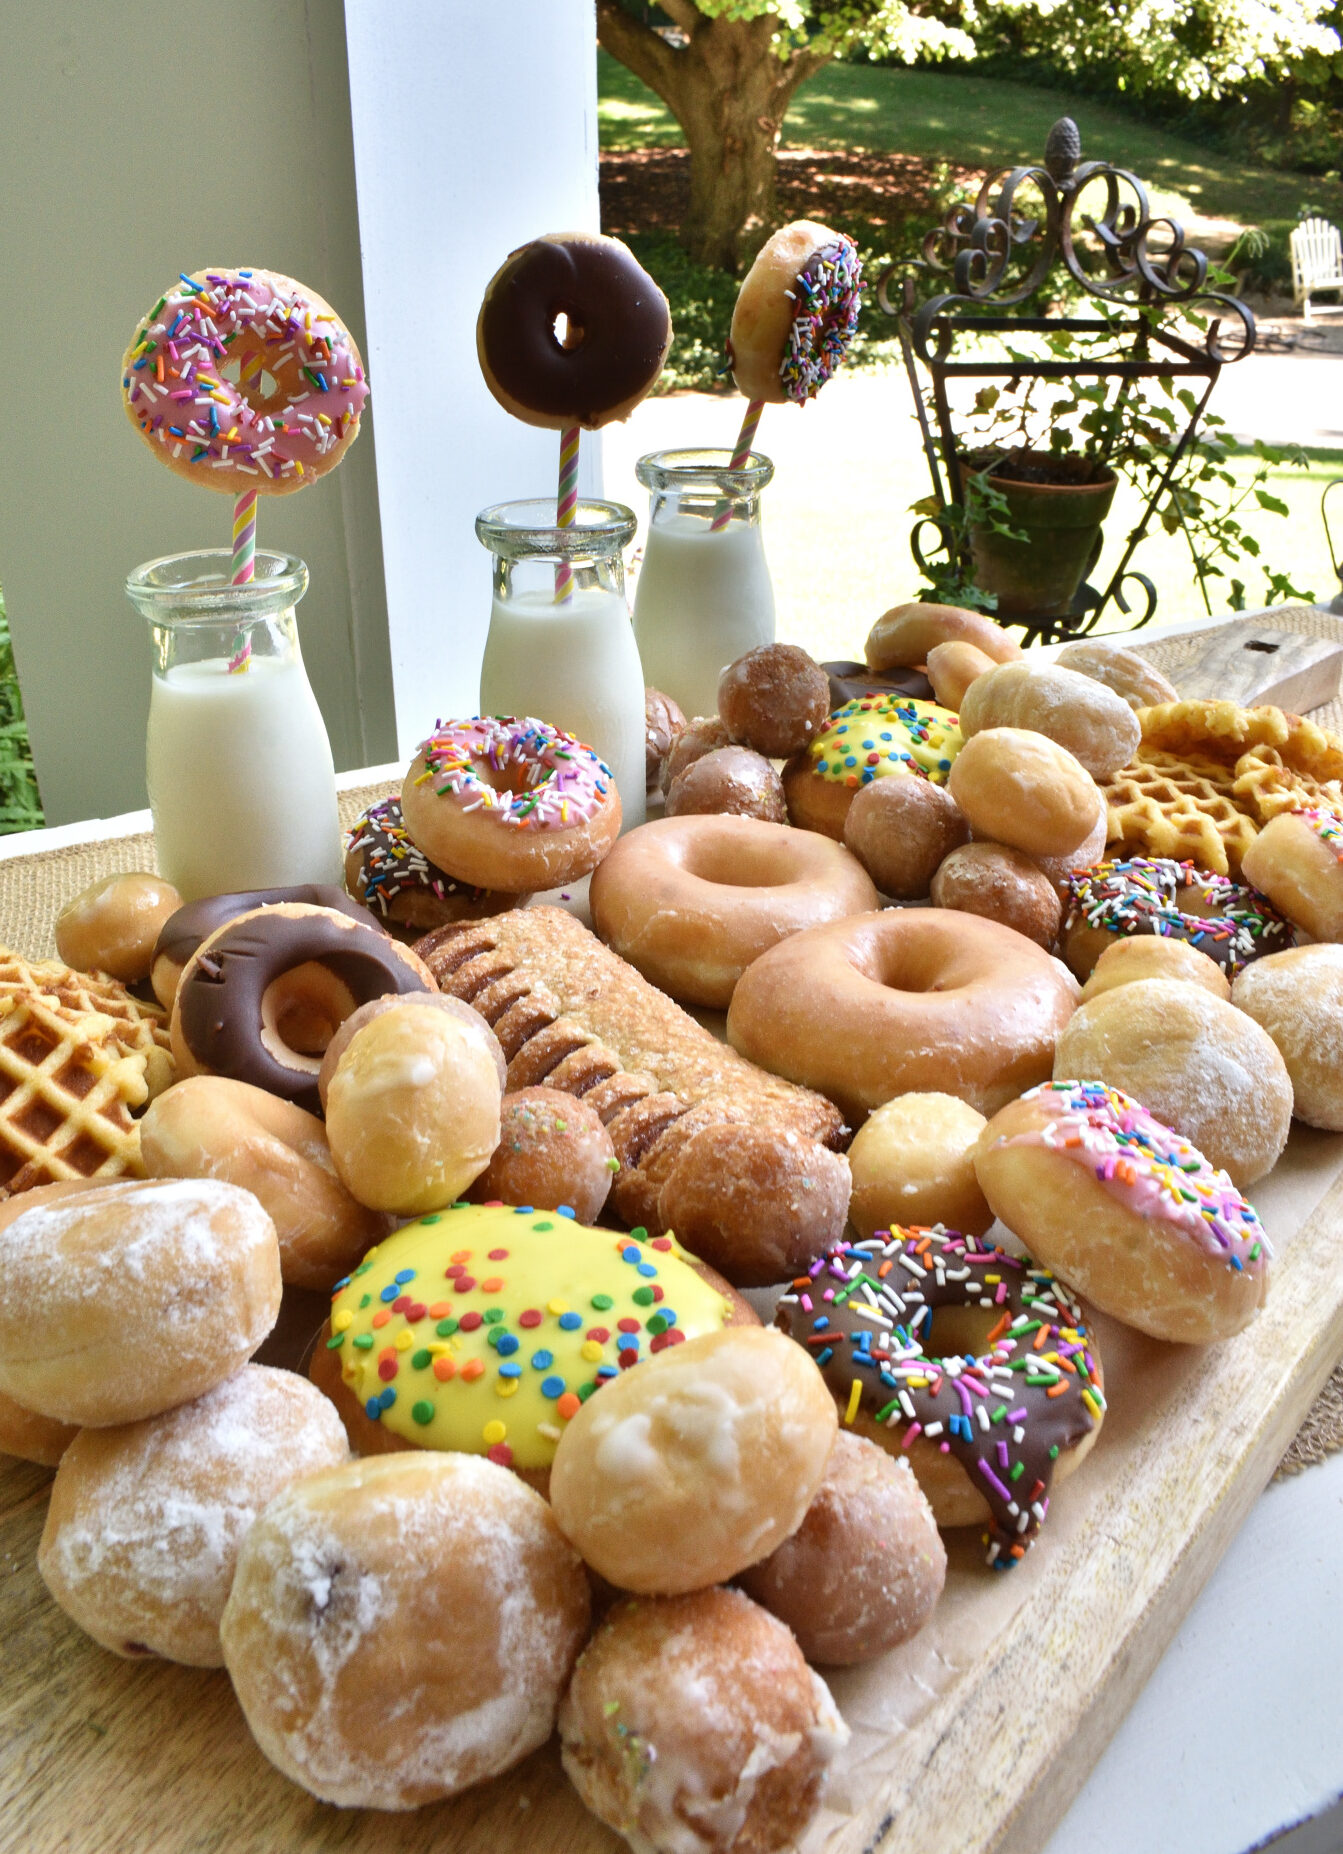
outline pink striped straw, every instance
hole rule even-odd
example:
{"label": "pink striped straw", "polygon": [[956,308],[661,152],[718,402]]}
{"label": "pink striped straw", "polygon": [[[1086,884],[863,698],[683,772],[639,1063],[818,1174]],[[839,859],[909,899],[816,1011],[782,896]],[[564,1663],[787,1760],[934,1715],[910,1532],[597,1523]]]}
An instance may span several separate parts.
{"label": "pink striped straw", "polygon": [[[562,529],[573,527],[576,517],[580,427],[573,425],[563,429],[561,435],[557,512],[557,525]],[[568,561],[559,561],[555,569],[555,603],[571,602],[573,586],[573,569]]]}
{"label": "pink striped straw", "polygon": [[[235,500],[232,535],[232,585],[250,584],[254,577],[257,489],[250,489],[241,493]],[[264,365],[263,352],[258,348],[244,359],[240,370],[239,387],[244,388],[262,373]]]}
{"label": "pink striped straw", "polygon": [[[745,469],[749,463],[753,444],[765,402],[753,399],[748,402],[730,465],[733,470]],[[717,532],[726,526],[731,514],[731,502],[724,501],[712,521],[711,532]]]}

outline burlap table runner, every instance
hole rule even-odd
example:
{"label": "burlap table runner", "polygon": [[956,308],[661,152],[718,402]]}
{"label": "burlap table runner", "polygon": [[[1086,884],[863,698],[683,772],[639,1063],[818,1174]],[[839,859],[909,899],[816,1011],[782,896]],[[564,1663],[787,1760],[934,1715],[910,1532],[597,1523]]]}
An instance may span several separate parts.
{"label": "burlap table runner", "polygon": [[[53,922],[64,903],[101,876],[135,870],[157,870],[152,834],[144,833],[78,844],[0,860],[0,943],[30,958],[54,958]],[[1277,1477],[1300,1471],[1343,1448],[1343,1368],[1341,1364],[1307,1417],[1278,1470]],[[392,788],[384,781],[343,791],[339,800],[342,827],[348,827],[364,808]],[[1167,645],[1157,642],[1143,651],[1154,662]],[[1305,630],[1304,623],[1294,623],[1281,628]],[[1317,719],[1333,713],[1331,708],[1316,711]],[[1169,673],[1164,658],[1158,665]],[[1337,724],[1343,732],[1342,711]]]}

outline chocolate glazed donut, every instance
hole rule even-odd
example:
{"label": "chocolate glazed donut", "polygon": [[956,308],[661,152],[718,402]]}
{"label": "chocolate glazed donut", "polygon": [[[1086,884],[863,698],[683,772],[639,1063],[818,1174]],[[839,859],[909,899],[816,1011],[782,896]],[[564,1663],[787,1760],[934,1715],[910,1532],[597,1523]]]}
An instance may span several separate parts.
{"label": "chocolate glazed donut", "polygon": [[[576,423],[590,430],[625,415],[644,397],[661,370],[672,337],[667,299],[621,242],[593,235],[544,236],[512,253],[487,287],[477,325],[478,356],[487,384],[505,409],[532,425],[557,429]],[[555,331],[560,316],[567,319],[569,334],[562,343]]]}
{"label": "chocolate glazed donut", "polygon": [[195,900],[174,912],[164,924],[155,946],[151,968],[156,996],[165,1009],[171,1008],[178,979],[197,948],[226,921],[261,907],[289,903],[299,903],[336,910],[368,925],[369,912],[336,885],[306,885],[227,893]]}
{"label": "chocolate glazed donut", "polygon": [[284,975],[307,963],[324,967],[353,998],[351,1010],[380,997],[428,991],[434,983],[418,959],[365,919],[349,927],[314,909],[298,913],[270,907],[223,927],[184,973],[176,1001],[174,1024],[190,1057],[203,1071],[250,1083],[319,1115],[321,1108],[317,1082],[320,1059],[294,1051],[288,1063],[272,1052],[283,1041],[266,1021],[265,1005],[267,990]]}

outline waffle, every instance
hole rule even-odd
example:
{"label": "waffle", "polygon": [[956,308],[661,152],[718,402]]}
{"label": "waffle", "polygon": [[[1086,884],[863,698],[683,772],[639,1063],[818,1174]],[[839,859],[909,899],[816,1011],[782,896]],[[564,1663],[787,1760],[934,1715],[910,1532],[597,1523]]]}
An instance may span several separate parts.
{"label": "waffle", "polygon": [[1236,762],[1233,789],[1235,802],[1250,813],[1260,827],[1282,812],[1305,808],[1343,810],[1343,784],[1338,776],[1321,779],[1289,763],[1280,749],[1260,745],[1245,754]]}
{"label": "waffle", "polygon": [[1133,852],[1194,862],[1198,867],[1222,875],[1239,876],[1241,857],[1258,830],[1255,824],[1237,804],[1234,790],[1235,768],[1203,756],[1187,759],[1143,745],[1137,758],[1101,788],[1108,806],[1108,844],[1120,843]]}
{"label": "waffle", "polygon": [[147,1099],[144,1057],[121,1053],[115,1020],[100,1014],[87,1014],[76,1028],[60,1008],[34,992],[0,998],[0,1194],[8,1197],[35,1186],[63,1180],[142,1176],[138,1130],[130,1111]]}
{"label": "waffle", "polygon": [[58,961],[30,962],[0,947],[0,999],[37,993],[77,1031],[83,1019],[93,1014],[113,1021],[116,1044],[123,1055],[142,1058],[149,1099],[153,1099],[175,1079],[165,1012],[134,997],[121,983],[103,973],[77,973]]}
{"label": "waffle", "polygon": [[1277,707],[1244,708],[1232,702],[1219,700],[1180,700],[1139,710],[1143,745],[1183,759],[1212,758],[1232,764],[1248,750],[1257,746],[1286,747],[1291,733],[1288,717]]}

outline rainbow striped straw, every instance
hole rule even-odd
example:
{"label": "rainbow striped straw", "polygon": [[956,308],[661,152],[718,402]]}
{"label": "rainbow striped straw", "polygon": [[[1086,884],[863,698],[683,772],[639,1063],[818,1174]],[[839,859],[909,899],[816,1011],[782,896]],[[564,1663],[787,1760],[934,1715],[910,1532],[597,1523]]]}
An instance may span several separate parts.
{"label": "rainbow striped straw", "polygon": [[[254,577],[257,490],[253,489],[241,493],[235,500],[232,536],[232,585],[250,584]],[[240,370],[239,385],[243,389],[260,375],[264,367],[264,359],[261,349],[246,355]]]}
{"label": "rainbow striped straw", "polygon": [[[731,470],[744,469],[749,463],[753,444],[765,402],[753,399],[748,402],[730,465]],[[727,525],[731,514],[731,503],[725,500],[717,511],[711,524],[711,532],[717,532]]]}
{"label": "rainbow striped straw", "polygon": [[[557,512],[557,525],[562,529],[574,526],[576,513],[580,426],[575,425],[563,428],[561,436]],[[573,567],[566,561],[561,561],[555,567],[555,603],[571,602],[573,586]]]}

